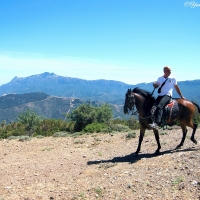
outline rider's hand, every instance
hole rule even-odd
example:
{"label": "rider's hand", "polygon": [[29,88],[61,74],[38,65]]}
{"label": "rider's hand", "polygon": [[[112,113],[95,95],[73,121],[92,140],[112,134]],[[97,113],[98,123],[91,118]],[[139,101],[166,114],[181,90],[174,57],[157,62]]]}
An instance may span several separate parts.
{"label": "rider's hand", "polygon": [[153,86],[154,88],[158,88],[159,86],[156,81],[155,83],[154,81]]}

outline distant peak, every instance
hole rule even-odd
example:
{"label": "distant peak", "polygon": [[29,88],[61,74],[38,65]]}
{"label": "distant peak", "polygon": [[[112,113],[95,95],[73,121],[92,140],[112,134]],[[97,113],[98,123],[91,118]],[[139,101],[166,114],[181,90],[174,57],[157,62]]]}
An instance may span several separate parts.
{"label": "distant peak", "polygon": [[15,81],[19,79],[21,77],[16,76],[10,81]]}
{"label": "distant peak", "polygon": [[57,76],[55,73],[43,72],[45,73],[39,74],[43,77],[46,77]]}

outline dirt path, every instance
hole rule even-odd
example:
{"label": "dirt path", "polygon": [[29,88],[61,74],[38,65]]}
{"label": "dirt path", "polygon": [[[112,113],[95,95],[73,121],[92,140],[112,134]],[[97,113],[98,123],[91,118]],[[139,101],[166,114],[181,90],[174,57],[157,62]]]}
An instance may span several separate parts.
{"label": "dirt path", "polygon": [[159,157],[153,154],[157,147],[152,131],[147,131],[142,145],[141,154],[136,157],[133,154],[137,146],[139,133],[136,131],[138,137],[128,140],[126,138],[127,133],[107,134],[96,134],[74,138],[73,137],[59,138],[52,138],[52,137],[40,139],[35,138],[30,141],[22,142],[15,140],[4,140],[0,141],[0,200],[55,200],[74,200],[78,199],[83,200],[103,199],[108,200],[157,199],[173,199],[196,200],[200,199],[200,129],[197,130],[196,137],[199,145],[194,145],[189,138],[191,134],[191,129],[189,129],[189,133],[182,150],[171,152],[180,142],[182,136],[181,129],[173,130],[161,131],[160,137],[162,148]]}

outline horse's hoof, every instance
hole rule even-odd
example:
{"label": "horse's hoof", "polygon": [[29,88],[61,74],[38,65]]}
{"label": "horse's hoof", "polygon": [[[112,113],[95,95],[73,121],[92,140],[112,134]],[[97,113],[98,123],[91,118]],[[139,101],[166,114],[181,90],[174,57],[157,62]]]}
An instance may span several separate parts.
{"label": "horse's hoof", "polygon": [[135,153],[136,157],[139,153],[139,151],[136,151]]}
{"label": "horse's hoof", "polygon": [[154,155],[159,155],[160,153],[159,149],[158,151],[157,149],[154,153]]}
{"label": "horse's hoof", "polygon": [[182,147],[182,145],[178,145],[175,149],[176,150],[183,148]]}
{"label": "horse's hoof", "polygon": [[197,141],[193,138],[191,138],[191,141],[197,145]]}

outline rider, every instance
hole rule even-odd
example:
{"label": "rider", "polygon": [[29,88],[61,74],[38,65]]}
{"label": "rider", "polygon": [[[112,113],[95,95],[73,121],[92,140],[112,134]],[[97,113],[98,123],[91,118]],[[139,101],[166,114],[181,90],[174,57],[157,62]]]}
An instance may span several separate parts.
{"label": "rider", "polygon": [[153,114],[154,118],[153,124],[149,124],[151,128],[157,129],[160,124],[164,106],[170,102],[171,101],[173,88],[175,88],[176,92],[180,95],[181,98],[185,99],[182,94],[177,84],[177,82],[175,78],[170,77],[171,72],[171,68],[167,66],[163,68],[164,74],[164,75],[158,78],[156,82],[153,83],[154,88],[157,88],[160,86],[160,93],[158,88],[158,95],[158,96],[155,101],[152,111],[152,116]]}

